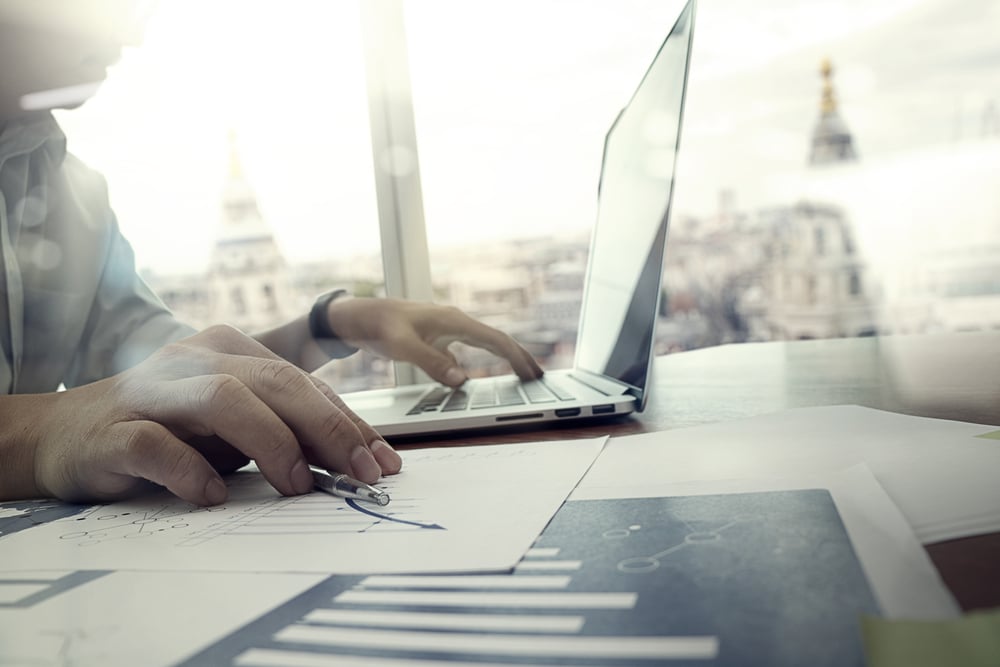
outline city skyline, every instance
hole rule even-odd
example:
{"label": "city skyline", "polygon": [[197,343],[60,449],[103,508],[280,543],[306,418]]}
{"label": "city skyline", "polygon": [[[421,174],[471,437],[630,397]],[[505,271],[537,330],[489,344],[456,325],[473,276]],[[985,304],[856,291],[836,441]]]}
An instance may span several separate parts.
{"label": "city skyline", "polygon": [[[144,44],[113,70],[103,92],[80,110],[60,114],[74,151],[109,177],[113,205],[144,269],[196,269],[206,261],[219,218],[229,131],[234,127],[263,212],[290,261],[312,261],[378,250],[378,237],[360,47],[349,2],[312,20],[269,30],[299,40],[284,63],[269,53],[246,59],[254,29],[275,18],[259,4],[245,3],[238,14],[227,2],[206,3],[180,46],[174,42],[187,5],[180,0],[160,8]],[[959,195],[970,184],[958,173],[948,189],[970,203],[974,217],[1000,207],[973,176],[990,162],[991,143],[977,126],[1000,92],[989,73],[1000,67],[1000,56],[989,33],[1000,9],[982,0],[953,8],[940,0],[900,1],[869,8],[862,3],[770,3],[768,12],[731,2],[701,3],[677,181],[674,215],[715,215],[721,191],[731,191],[745,210],[790,201],[816,190],[806,166],[809,134],[818,112],[821,60],[831,58],[841,112],[856,136],[862,168],[895,185],[943,154],[985,154],[951,160],[972,176],[972,197]],[[553,2],[523,33],[523,64],[506,73],[528,79],[508,89],[495,61],[518,55],[489,48],[516,27],[521,4],[487,16],[499,36],[476,28],[474,10],[439,2],[409,12],[414,89],[429,240],[433,249],[459,239],[471,243],[539,231],[551,235],[588,228],[592,222],[602,133],[637,79],[680,3],[634,2],[612,11],[581,4],[571,36],[560,41],[543,33],[572,7]],[[436,48],[426,25],[445,13],[464,26],[448,36],[450,48]],[[199,61],[237,15],[246,29],[229,31],[227,51],[213,64]],[[297,72],[287,62],[331,61],[329,84],[315,85],[315,65]],[[232,114],[240,103],[263,106],[260,114]],[[254,90],[255,75],[269,84],[285,79],[276,90]],[[470,52],[447,72],[438,72],[456,52]],[[348,28],[331,40],[323,22]],[[292,4],[291,13],[331,3]],[[463,95],[447,94],[457,81],[465,86]],[[328,137],[339,122],[352,130]],[[574,73],[584,83],[559,82]]]}

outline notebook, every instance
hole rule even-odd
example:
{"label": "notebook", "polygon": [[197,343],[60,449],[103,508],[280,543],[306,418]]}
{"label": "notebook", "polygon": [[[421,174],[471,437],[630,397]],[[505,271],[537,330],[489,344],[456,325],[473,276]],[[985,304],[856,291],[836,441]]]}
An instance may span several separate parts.
{"label": "notebook", "polygon": [[633,95],[612,124],[606,136],[600,175],[597,218],[592,235],[573,368],[547,371],[538,381],[522,382],[513,375],[472,379],[456,390],[436,384],[419,384],[342,394],[346,403],[384,436],[406,436],[612,417],[642,410],[647,400],[661,291],[662,270],[689,64],[696,0],[688,0]]}

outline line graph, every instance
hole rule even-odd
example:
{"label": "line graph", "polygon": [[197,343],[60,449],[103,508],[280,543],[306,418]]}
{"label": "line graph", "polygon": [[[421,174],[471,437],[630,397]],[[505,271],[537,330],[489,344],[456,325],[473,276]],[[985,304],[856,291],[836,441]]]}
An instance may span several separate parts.
{"label": "line graph", "polygon": [[[8,569],[64,568],[67,562],[77,569],[182,571],[372,573],[502,570],[512,568],[592,463],[606,439],[482,446],[480,457],[432,451],[409,457],[403,471],[375,482],[393,498],[389,505],[383,507],[318,492],[290,497],[281,496],[261,473],[252,467],[225,477],[229,495],[224,505],[208,508],[196,507],[162,490],[126,501],[86,508],[79,513],[0,539],[0,558]],[[536,490],[529,496],[510,493],[510,475]]]}
{"label": "line graph", "polygon": [[[440,522],[427,519],[421,512],[420,503],[395,493],[390,506],[376,510],[365,503],[316,493],[293,497],[282,497],[269,490],[262,495],[259,475],[248,473],[234,476],[229,481],[230,499],[226,504],[213,507],[198,507],[167,496],[161,504],[131,508],[127,505],[95,506],[72,518],[59,538],[85,548],[113,540],[169,539],[174,546],[194,547],[221,536],[238,537],[282,535],[365,533],[429,529],[444,530]],[[388,483],[379,486],[391,490],[392,485]]]}

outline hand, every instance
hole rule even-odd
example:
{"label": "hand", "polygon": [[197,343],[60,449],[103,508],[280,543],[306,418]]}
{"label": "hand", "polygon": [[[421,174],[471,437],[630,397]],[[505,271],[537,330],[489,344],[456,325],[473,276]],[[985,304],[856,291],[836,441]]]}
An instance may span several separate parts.
{"label": "hand", "polygon": [[328,309],[331,327],[346,343],[385,357],[416,364],[437,381],[450,386],[460,386],[468,377],[447,347],[457,341],[485,349],[507,360],[516,374],[523,379],[536,379],[544,373],[531,354],[507,334],[475,320],[457,308],[392,299],[355,298],[335,300]]}
{"label": "hand", "polygon": [[273,354],[269,349],[231,327],[216,326],[159,350],[144,362],[123,373],[83,387],[47,395],[45,404],[32,403],[35,443],[33,466],[37,490],[41,493],[73,501],[109,500],[134,494],[148,481],[160,484],[187,501],[204,506],[223,502],[228,494],[220,475],[254,460],[267,480],[283,495],[307,493],[313,486],[308,464],[343,472],[369,483],[400,470],[401,458],[372,428],[350,411],[326,384]]}

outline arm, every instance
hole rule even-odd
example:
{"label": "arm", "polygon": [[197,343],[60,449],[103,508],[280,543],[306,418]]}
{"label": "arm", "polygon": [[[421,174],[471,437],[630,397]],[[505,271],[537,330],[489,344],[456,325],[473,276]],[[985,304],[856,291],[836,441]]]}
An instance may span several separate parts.
{"label": "arm", "polygon": [[36,440],[35,428],[39,423],[39,417],[44,414],[46,400],[42,394],[29,394],[25,395],[0,395],[0,436],[0,500],[40,497],[41,493],[34,476]]}
{"label": "arm", "polygon": [[75,389],[55,393],[0,397],[0,451],[4,464],[0,473],[0,500],[46,495],[72,501],[112,500],[134,494],[153,481],[194,504],[214,504],[225,500],[226,490],[219,476],[254,459],[272,486],[285,495],[308,492],[313,486],[308,464],[345,472],[369,483],[400,470],[401,458],[366,424],[351,412],[330,388],[231,327],[219,326],[165,346],[128,371]]}
{"label": "arm", "polygon": [[[447,348],[452,342],[461,342],[485,349],[507,360],[516,374],[523,379],[539,378],[543,372],[530,353],[507,334],[477,321],[456,308],[394,299],[356,298],[335,300],[328,306],[327,315],[331,329],[347,344],[387,358],[414,363],[423,369],[435,380],[451,386],[458,386],[468,378]],[[310,371],[329,361],[329,357],[316,345],[309,332],[306,316],[254,337],[277,354]]]}

